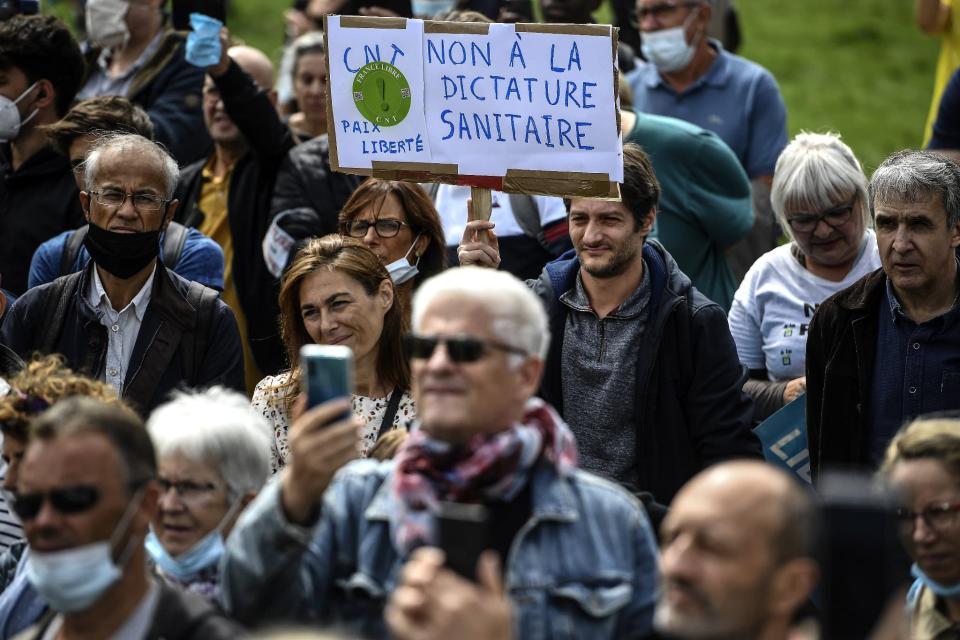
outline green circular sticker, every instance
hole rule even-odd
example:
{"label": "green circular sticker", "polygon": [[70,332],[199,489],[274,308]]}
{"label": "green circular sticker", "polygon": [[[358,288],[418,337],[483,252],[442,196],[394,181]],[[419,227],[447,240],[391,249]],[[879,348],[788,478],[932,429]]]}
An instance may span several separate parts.
{"label": "green circular sticker", "polygon": [[406,78],[398,69],[389,63],[374,61],[363,66],[356,74],[353,83],[353,99],[361,115],[374,124],[385,127],[394,126],[402,122],[409,112],[411,100],[410,88]]}

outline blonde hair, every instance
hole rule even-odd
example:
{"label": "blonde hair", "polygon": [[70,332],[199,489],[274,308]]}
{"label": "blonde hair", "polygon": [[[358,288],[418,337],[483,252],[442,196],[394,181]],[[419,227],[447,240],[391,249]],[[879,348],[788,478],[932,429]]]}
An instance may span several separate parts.
{"label": "blonde hair", "polygon": [[902,461],[922,459],[934,459],[942,462],[956,479],[960,482],[960,419],[935,417],[937,418],[922,418],[915,420],[901,429],[887,447],[880,473],[889,476],[896,464]]}

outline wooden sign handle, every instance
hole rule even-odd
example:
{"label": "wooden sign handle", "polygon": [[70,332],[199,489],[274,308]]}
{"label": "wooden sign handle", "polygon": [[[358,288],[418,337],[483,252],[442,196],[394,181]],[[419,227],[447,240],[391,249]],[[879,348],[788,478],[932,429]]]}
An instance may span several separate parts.
{"label": "wooden sign handle", "polygon": [[471,219],[489,221],[492,213],[492,193],[490,188],[480,187],[471,187],[472,213]]}

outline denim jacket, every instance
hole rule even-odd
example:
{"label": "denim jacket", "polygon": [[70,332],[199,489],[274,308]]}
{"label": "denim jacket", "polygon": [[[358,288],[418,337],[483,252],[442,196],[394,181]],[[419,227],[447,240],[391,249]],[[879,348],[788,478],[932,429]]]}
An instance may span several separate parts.
{"label": "denim jacket", "polygon": [[[282,513],[279,482],[271,483],[244,512],[228,540],[221,573],[226,607],[239,619],[247,623],[295,619],[342,626],[370,637],[387,637],[382,610],[397,582],[404,559],[397,555],[389,535],[389,515],[395,507],[391,489],[393,463],[361,460],[342,469],[324,496],[318,523],[310,529],[291,524]],[[580,469],[567,478],[560,477],[551,465],[541,461],[532,473],[532,516],[514,538],[505,566],[505,583],[515,609],[515,635],[523,640],[644,637],[651,629],[656,583],[655,537],[641,505],[623,489]]]}

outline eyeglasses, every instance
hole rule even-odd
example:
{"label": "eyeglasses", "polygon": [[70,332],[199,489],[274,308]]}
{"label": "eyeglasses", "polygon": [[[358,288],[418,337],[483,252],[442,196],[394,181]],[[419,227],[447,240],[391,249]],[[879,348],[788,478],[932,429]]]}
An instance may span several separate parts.
{"label": "eyeglasses", "polygon": [[836,228],[846,223],[850,219],[854,206],[852,202],[822,212],[818,214],[802,213],[797,213],[792,215],[787,218],[787,222],[794,231],[801,233],[809,233],[815,230],[821,220],[831,227]]}
{"label": "eyeglasses", "polygon": [[365,237],[369,228],[373,227],[377,235],[382,238],[390,238],[395,237],[403,226],[411,226],[406,223],[393,219],[379,219],[372,222],[361,220],[354,220],[343,223],[342,228],[344,233],[355,238],[361,238]]}
{"label": "eyeglasses", "polygon": [[943,502],[928,506],[918,513],[905,508],[897,508],[896,513],[896,519],[902,536],[908,537],[913,535],[916,523],[916,518],[919,516],[929,528],[941,534],[957,524],[957,514],[960,509],[960,502]]}
{"label": "eyeglasses", "polygon": [[408,356],[413,359],[429,359],[432,355],[438,344],[443,343],[450,360],[457,363],[464,363],[475,362],[482,358],[491,348],[506,352],[525,356],[529,354],[523,349],[497,341],[468,337],[419,336],[414,334],[409,334],[404,337],[404,344]]}
{"label": "eyeglasses", "polygon": [[700,2],[684,2],[682,3],[663,3],[637,8],[635,14],[636,19],[638,23],[649,17],[652,17],[659,21],[669,21],[675,17],[681,8],[690,8],[698,5]]}
{"label": "eyeglasses", "polygon": [[74,514],[83,512],[90,509],[98,502],[100,495],[99,488],[85,485],[77,485],[50,490],[46,493],[21,493],[16,496],[12,506],[19,518],[24,522],[34,519],[40,511],[44,502],[48,500],[54,509],[63,514]]}
{"label": "eyeglasses", "polygon": [[158,482],[164,495],[172,488],[177,494],[179,498],[185,501],[195,501],[201,498],[207,494],[217,489],[217,486],[212,483],[197,483],[188,480],[182,481],[172,481],[159,477]]}
{"label": "eyeglasses", "polygon": [[152,212],[160,210],[164,205],[170,201],[154,194],[141,192],[137,193],[128,193],[118,190],[110,189],[106,189],[102,191],[90,191],[98,203],[104,206],[113,207],[117,208],[122,207],[128,197],[132,198],[134,208],[138,211],[143,212]]}

